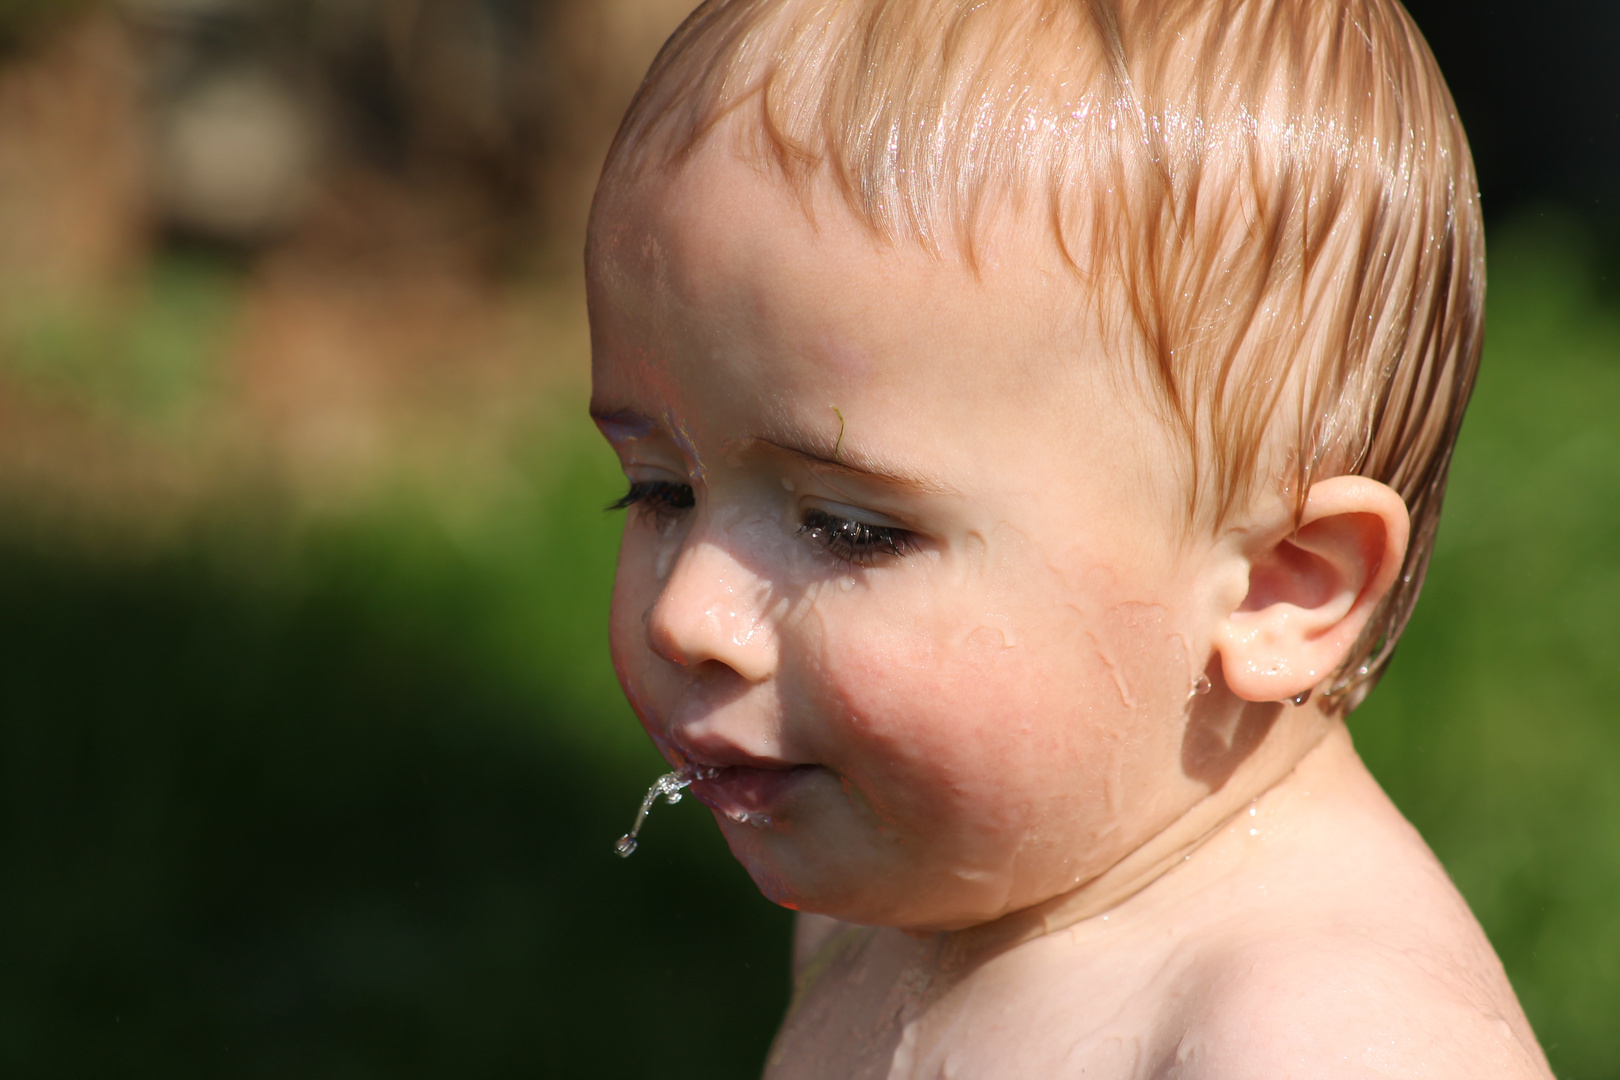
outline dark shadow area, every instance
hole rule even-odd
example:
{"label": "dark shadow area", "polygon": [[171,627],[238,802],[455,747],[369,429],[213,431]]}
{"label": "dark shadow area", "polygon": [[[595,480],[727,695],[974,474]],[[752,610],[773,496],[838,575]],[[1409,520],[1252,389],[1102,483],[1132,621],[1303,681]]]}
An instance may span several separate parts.
{"label": "dark shadow area", "polygon": [[1615,57],[1620,57],[1620,6],[1606,0],[1551,0],[1531,6],[1500,0],[1411,0],[1406,6],[1428,40],[1450,85],[1473,149],[1488,217],[1493,225],[1531,205],[1555,201],[1614,227],[1620,224],[1620,194],[1614,178],[1620,174],[1620,78]]}
{"label": "dark shadow area", "polygon": [[548,736],[547,703],[504,695],[447,659],[455,648],[379,625],[343,573],[283,595],[233,583],[185,553],[113,568],[11,541],[0,548],[0,912],[0,1073],[15,1077],[753,1077],[788,990],[786,914],[763,902],[696,805],[667,810],[649,828],[642,853],[624,863],[610,849],[634,810],[636,791],[605,778]]}

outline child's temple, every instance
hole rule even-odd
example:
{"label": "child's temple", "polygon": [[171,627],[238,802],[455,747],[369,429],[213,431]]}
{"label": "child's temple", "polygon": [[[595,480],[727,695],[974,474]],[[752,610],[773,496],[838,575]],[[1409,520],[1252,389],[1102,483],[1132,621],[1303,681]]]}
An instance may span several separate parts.
{"label": "child's temple", "polygon": [[1468,148],[1443,80],[1410,18],[1393,0],[716,0],[701,7],[666,45],[626,118],[597,193],[587,257],[594,349],[593,412],[631,484],[611,622],[614,664],[641,723],[695,795],[767,897],[800,911],[796,995],[767,1066],[768,1077],[1534,1077],[1548,1069],[1495,955],[1442,868],[1359,762],[1345,723],[1387,664],[1419,594],[1480,346],[1485,278],[1480,208]]}

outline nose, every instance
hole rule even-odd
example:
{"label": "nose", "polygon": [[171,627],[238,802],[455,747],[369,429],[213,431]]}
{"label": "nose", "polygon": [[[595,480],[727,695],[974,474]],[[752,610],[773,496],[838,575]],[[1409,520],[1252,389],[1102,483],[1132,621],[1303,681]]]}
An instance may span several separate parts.
{"label": "nose", "polygon": [[648,644],[656,654],[691,671],[708,664],[719,664],[751,683],[763,682],[776,671],[777,637],[769,611],[771,604],[769,583],[745,565],[715,539],[692,537],[680,552],[656,600],[645,616]]}

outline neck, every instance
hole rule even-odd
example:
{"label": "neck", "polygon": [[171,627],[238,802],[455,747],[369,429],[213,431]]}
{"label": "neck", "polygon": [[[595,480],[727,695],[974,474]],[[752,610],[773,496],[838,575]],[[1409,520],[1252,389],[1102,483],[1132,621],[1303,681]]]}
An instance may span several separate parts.
{"label": "neck", "polygon": [[1314,705],[1284,709],[1261,745],[1219,787],[1185,811],[1180,817],[1104,872],[1072,890],[987,923],[942,935],[943,954],[949,966],[970,966],[1023,943],[1067,928],[1106,912],[1143,891],[1186,860],[1190,854],[1253,801],[1285,779],[1329,734],[1344,731],[1343,720],[1323,715]]}

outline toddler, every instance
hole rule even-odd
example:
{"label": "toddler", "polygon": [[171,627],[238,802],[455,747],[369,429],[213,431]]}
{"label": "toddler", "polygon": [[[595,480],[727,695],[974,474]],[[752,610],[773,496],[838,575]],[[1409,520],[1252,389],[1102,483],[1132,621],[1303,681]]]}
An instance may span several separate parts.
{"label": "toddler", "polygon": [[631,484],[612,612],[612,658],[634,710],[768,898],[798,911],[795,996],[766,1068],[775,1078],[1546,1077],[1547,1064],[1487,940],[1436,860],[1358,761],[1344,722],[1384,668],[1416,599],[1433,543],[1449,460],[1479,356],[1484,284],[1480,210],[1469,153],[1449,95],[1421,36],[1395,0],[709,0],[669,41],[628,113],[599,187],[586,254],[594,354],[593,413]]}

